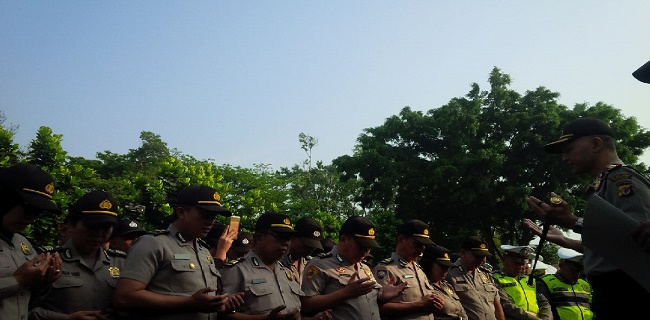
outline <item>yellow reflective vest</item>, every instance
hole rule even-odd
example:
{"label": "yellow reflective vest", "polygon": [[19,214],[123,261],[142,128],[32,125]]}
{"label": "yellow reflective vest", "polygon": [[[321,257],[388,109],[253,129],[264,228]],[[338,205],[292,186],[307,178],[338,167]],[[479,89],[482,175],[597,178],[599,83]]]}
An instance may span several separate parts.
{"label": "yellow reflective vest", "polygon": [[585,280],[580,279],[574,284],[569,284],[562,281],[554,274],[547,274],[540,279],[548,286],[550,294],[549,300],[557,320],[592,320],[593,314],[590,308],[591,296],[591,287]]}
{"label": "yellow reflective vest", "polygon": [[494,274],[493,275],[498,284],[501,286],[512,299],[517,307],[521,308],[526,311],[536,314],[539,314],[539,307],[537,302],[535,282],[534,281],[532,287],[527,284],[528,276],[524,276],[519,279],[509,276],[499,272]]}

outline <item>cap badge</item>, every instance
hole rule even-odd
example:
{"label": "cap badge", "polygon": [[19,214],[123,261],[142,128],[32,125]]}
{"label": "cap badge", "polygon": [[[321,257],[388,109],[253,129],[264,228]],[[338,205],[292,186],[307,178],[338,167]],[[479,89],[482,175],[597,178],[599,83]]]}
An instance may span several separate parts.
{"label": "cap badge", "polygon": [[481,243],[480,246],[481,249],[486,249],[487,248],[485,244],[483,243]]}
{"label": "cap badge", "polygon": [[99,205],[99,208],[103,209],[108,210],[112,208],[112,205],[110,201],[106,199],[107,200],[103,200]]}
{"label": "cap badge", "polygon": [[116,279],[120,277],[120,269],[117,267],[112,266],[108,268],[109,275],[113,278]]}
{"label": "cap badge", "polygon": [[428,229],[424,229],[423,234],[425,235],[429,235],[429,230]]}
{"label": "cap badge", "polygon": [[129,227],[135,228],[139,226],[138,225],[135,221],[132,221],[129,223]]}
{"label": "cap badge", "polygon": [[284,218],[283,223],[287,225],[290,225],[290,219],[288,218]]}
{"label": "cap badge", "polygon": [[20,243],[20,244],[22,252],[26,255],[30,255],[31,253],[31,251],[29,247],[23,242]]}
{"label": "cap badge", "polygon": [[374,228],[370,228],[368,231],[368,235],[373,236],[375,235],[375,231]]}
{"label": "cap badge", "polygon": [[45,186],[45,191],[50,194],[52,194],[54,191],[55,187],[53,182],[50,183]]}
{"label": "cap badge", "polygon": [[219,201],[220,203],[221,198],[220,200],[220,196],[216,191],[213,196],[214,200]]}
{"label": "cap badge", "polygon": [[313,235],[316,237],[320,237],[321,234],[320,231],[317,230],[313,232]]}
{"label": "cap badge", "polygon": [[451,258],[449,256],[448,253],[445,252],[443,256],[444,258],[449,259]]}
{"label": "cap badge", "polygon": [[240,242],[244,245],[245,245],[249,244],[249,240],[246,238],[245,238]]}

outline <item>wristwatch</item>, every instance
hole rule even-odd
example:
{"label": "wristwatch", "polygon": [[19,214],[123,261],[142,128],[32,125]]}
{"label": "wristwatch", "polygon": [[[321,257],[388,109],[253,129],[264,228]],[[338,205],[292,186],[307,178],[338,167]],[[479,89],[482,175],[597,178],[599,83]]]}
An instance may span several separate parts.
{"label": "wristwatch", "polygon": [[583,223],[583,218],[581,217],[579,217],[575,224],[570,228],[576,233],[582,233]]}

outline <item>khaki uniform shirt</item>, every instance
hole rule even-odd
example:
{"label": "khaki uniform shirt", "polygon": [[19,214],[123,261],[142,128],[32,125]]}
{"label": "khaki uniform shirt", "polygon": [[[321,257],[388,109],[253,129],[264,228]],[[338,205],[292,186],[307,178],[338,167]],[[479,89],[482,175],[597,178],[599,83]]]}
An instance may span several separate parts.
{"label": "khaki uniform shirt", "polygon": [[20,266],[37,255],[35,250],[29,241],[21,235],[16,233],[10,240],[0,235],[0,319],[18,319],[20,320],[27,319],[28,313],[28,307],[30,296],[30,290],[20,288],[16,279],[13,275]]}
{"label": "khaki uniform shirt", "polygon": [[286,253],[280,261],[284,266],[290,268],[295,280],[296,278],[299,284],[302,284],[302,280],[304,271],[307,264],[311,257],[303,258],[298,258],[298,266],[295,265],[290,253]]}
{"label": "khaki uniform shirt", "polygon": [[[421,267],[416,262],[410,263],[395,253],[392,253],[391,258],[380,261],[377,266],[373,269],[373,273],[379,284],[383,286],[389,282],[391,275],[396,278],[395,285],[406,282],[407,286],[401,295],[391,300],[390,302],[402,303],[403,302],[415,302],[420,300],[425,296],[433,293],[433,289]],[[401,319],[434,320],[432,313],[421,312],[407,314],[401,317],[391,317],[391,319]]]}
{"label": "khaki uniform shirt", "polygon": [[237,311],[246,314],[266,314],[275,308],[281,305],[286,305],[286,309],[280,312],[284,313],[300,307],[300,296],[304,295],[296,279],[289,268],[287,268],[278,261],[276,261],[273,270],[269,269],[262,261],[252,249],[244,257],[239,259],[232,263],[227,263],[221,272],[224,291],[230,293],[244,292],[244,304],[240,305]]}
{"label": "khaki uniform shirt", "polygon": [[462,267],[458,261],[456,265],[451,268],[447,275],[447,280],[454,289],[460,300],[467,314],[469,320],[494,320],[496,319],[494,302],[499,299],[499,293],[498,286],[495,282],[491,274],[481,268],[477,268],[474,272],[469,272]]}
{"label": "khaki uniform shirt", "polygon": [[433,312],[435,320],[464,320],[468,319],[467,315],[460,301],[460,297],[456,293],[451,285],[445,280],[441,280],[440,285],[432,284],[434,292],[439,294],[444,300],[444,305],[442,309]]}
{"label": "khaki uniform shirt", "polygon": [[60,253],[62,264],[62,276],[54,282],[44,294],[33,297],[30,304],[36,307],[30,311],[29,319],[64,319],[66,315],[80,311],[88,311],[105,310],[111,307],[113,299],[113,293],[125,260],[124,256],[100,248],[94,265],[88,265],[69,239],[63,246],[66,250]]}
{"label": "khaki uniform shirt", "polygon": [[[320,255],[311,259],[307,266],[303,276],[302,290],[307,297],[318,295],[325,295],[341,289],[345,287],[353,274],[357,271],[360,278],[367,277],[374,280],[374,276],[368,266],[362,263],[353,264],[340,257],[336,247],[329,253]],[[334,319],[367,320],[380,320],[378,301],[378,297],[381,291],[381,285],[376,284],[375,289],[369,293],[352,299],[347,300],[332,308],[331,314]]]}
{"label": "khaki uniform shirt", "polygon": [[[214,261],[207,246],[202,244],[200,239],[188,240],[183,237],[175,226],[171,224],[167,231],[152,235],[145,235],[138,238],[129,251],[121,277],[132,279],[144,283],[148,291],[165,295],[190,296],[199,290],[208,287],[214,287],[220,289],[219,280],[220,275],[215,266]],[[189,320],[196,319],[216,319],[216,315],[198,312],[174,312],[162,309],[139,314],[140,318]],[[214,291],[209,295],[217,295]]]}

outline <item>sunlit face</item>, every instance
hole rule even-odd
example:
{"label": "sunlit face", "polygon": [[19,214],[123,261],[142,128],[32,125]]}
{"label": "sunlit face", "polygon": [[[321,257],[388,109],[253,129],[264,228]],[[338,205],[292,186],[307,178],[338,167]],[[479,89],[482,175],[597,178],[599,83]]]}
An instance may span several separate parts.
{"label": "sunlit face", "polygon": [[23,232],[27,226],[35,221],[43,211],[27,204],[21,204],[14,207],[7,212],[2,218],[2,225],[4,229],[10,232],[15,233]]}
{"label": "sunlit face", "polygon": [[597,159],[594,147],[595,139],[601,139],[593,136],[585,136],[587,137],[582,137],[568,144],[562,148],[562,159],[574,174],[586,174],[591,172]]}
{"label": "sunlit face", "polygon": [[102,223],[89,225],[80,220],[71,225],[72,236],[71,237],[72,242],[77,250],[82,254],[90,254],[95,252],[108,241],[113,229],[113,223]]}
{"label": "sunlit face", "polygon": [[212,228],[216,214],[200,208],[192,206],[188,206],[186,207],[180,207],[176,209],[178,217],[176,223],[175,223],[181,233],[186,237],[191,239],[200,238],[205,238]]}

